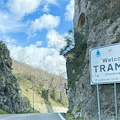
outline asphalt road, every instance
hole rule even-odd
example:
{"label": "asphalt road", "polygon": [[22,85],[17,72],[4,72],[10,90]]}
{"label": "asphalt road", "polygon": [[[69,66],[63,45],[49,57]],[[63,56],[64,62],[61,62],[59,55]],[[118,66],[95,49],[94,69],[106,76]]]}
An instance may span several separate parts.
{"label": "asphalt road", "polygon": [[33,113],[31,114],[16,114],[4,115],[0,115],[0,120],[67,120],[65,119],[60,115],[62,114],[54,113],[34,113],[36,114]]}

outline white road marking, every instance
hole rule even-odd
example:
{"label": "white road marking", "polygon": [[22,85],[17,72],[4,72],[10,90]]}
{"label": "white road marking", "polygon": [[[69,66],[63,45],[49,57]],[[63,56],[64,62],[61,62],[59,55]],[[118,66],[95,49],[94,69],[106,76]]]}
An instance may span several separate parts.
{"label": "white road marking", "polygon": [[63,120],[67,120],[59,113],[58,112],[59,117]]}

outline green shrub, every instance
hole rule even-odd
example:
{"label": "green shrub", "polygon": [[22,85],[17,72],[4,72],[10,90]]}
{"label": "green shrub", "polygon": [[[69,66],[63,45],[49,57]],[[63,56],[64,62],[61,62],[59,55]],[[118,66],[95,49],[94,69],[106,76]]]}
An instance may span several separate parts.
{"label": "green shrub", "polygon": [[27,91],[25,92],[29,92],[28,88],[24,89]]}
{"label": "green shrub", "polygon": [[83,70],[85,66],[84,59],[85,59],[85,55],[87,46],[87,38],[85,35],[82,39],[82,41],[80,45],[76,46],[76,48],[74,50],[74,56],[72,60],[71,59],[69,60],[68,61],[70,65],[69,64],[70,69],[74,70],[75,72],[71,74],[70,75],[68,83],[68,87],[71,87],[73,90],[75,85],[75,81],[78,81],[82,75]]}
{"label": "green shrub", "polygon": [[48,100],[48,96],[49,90],[47,90],[43,89],[42,92],[42,98],[46,99],[47,100]]}
{"label": "green shrub", "polygon": [[75,118],[73,114],[69,113],[66,113],[65,116],[67,120],[84,120],[84,117],[81,117]]}
{"label": "green shrub", "polygon": [[23,78],[21,74],[19,73],[16,73],[12,74],[13,76],[14,77],[18,80],[20,81],[24,79]]}
{"label": "green shrub", "polygon": [[0,110],[0,114],[9,114],[1,109]]}
{"label": "green shrub", "polygon": [[45,89],[41,87],[36,86],[38,87],[35,87],[35,88],[37,92],[37,93],[41,95],[43,90]]}

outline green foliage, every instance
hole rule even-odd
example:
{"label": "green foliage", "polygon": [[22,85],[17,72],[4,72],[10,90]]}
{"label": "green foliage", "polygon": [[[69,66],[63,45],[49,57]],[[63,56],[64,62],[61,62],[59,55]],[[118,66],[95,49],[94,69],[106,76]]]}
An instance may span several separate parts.
{"label": "green foliage", "polygon": [[69,110],[68,109],[67,113],[71,113],[73,111]]}
{"label": "green foliage", "polygon": [[[30,103],[30,101],[27,97],[23,97],[23,111],[19,112],[19,114],[28,113],[33,113],[33,109]],[[34,109],[34,112],[36,113],[40,112],[38,110]]]}
{"label": "green foliage", "polygon": [[27,107],[28,111],[26,112],[30,112],[31,107],[29,99],[27,97],[23,97],[23,106],[25,110]]}
{"label": "green foliage", "polygon": [[28,88],[24,89],[27,91],[25,92],[29,92]]}
{"label": "green foliage", "polygon": [[81,117],[75,118],[73,114],[71,113],[66,113],[65,116],[67,120],[84,120],[84,117]]}
{"label": "green foliage", "polygon": [[38,94],[42,96],[41,97],[45,99],[46,100],[48,100],[49,96],[49,90],[47,90],[41,87],[37,86],[35,88]]}
{"label": "green foliage", "polygon": [[[23,97],[27,97],[29,99],[25,101],[24,102],[24,108],[22,112],[20,113],[33,112],[32,104],[33,100],[33,82],[34,84],[34,94],[35,100],[34,98],[35,104],[35,109],[39,110],[41,112],[52,112],[52,108],[55,104],[55,106],[66,107],[67,102],[67,98],[65,92],[62,95],[63,98],[64,96],[64,99],[61,99],[60,96],[59,92],[60,92],[59,88],[59,84],[60,80],[58,79],[61,79],[57,76],[56,75],[53,77],[54,76],[43,71],[29,67],[25,66],[23,66],[23,71],[20,67],[20,71],[18,68],[16,70],[14,67],[18,67],[16,66],[20,63],[16,63],[18,64],[13,66],[13,72],[14,72],[13,76],[18,79],[18,83],[20,84],[20,89],[21,87]],[[40,108],[43,103],[44,105],[45,103],[46,107],[45,106],[41,108]],[[30,68],[31,73],[27,71],[29,71]],[[63,81],[65,79],[61,77]],[[56,100],[60,99],[59,102]],[[52,78],[54,78],[55,77],[54,81]],[[57,85],[57,81],[58,81],[58,83]],[[46,79],[41,79],[44,78]],[[33,81],[34,79],[34,83]],[[44,81],[45,80],[47,81]]]}
{"label": "green foliage", "polygon": [[68,33],[68,34],[69,35],[65,36],[66,46],[60,50],[60,55],[63,55],[71,49],[72,49],[73,45],[74,47],[73,43],[74,39],[73,40],[74,33],[73,35],[73,30],[69,30]]}
{"label": "green foliage", "polygon": [[44,88],[36,86],[35,88],[38,94],[41,95],[42,95],[42,91],[44,91]]}
{"label": "green foliage", "polygon": [[78,107],[77,105],[76,113],[81,111],[81,108],[82,102],[79,102]]}
{"label": "green foliage", "polygon": [[77,45],[74,49],[74,56],[72,60],[70,59],[68,59],[70,69],[74,70],[75,71],[74,74],[71,70],[72,74],[69,74],[70,78],[69,76],[68,87],[71,87],[73,90],[75,86],[75,81],[77,81],[81,78],[79,77],[82,76],[82,73],[85,66],[84,59],[85,59],[85,55],[87,46],[87,38],[85,35],[83,38],[82,36],[81,44]]}
{"label": "green foliage", "polygon": [[49,91],[44,89],[42,91],[42,98],[46,99],[48,102],[48,98],[49,94],[48,96]]}
{"label": "green foliage", "polygon": [[0,110],[0,114],[9,114],[1,109]]}
{"label": "green foliage", "polygon": [[18,80],[20,81],[24,79],[23,78],[21,74],[19,73],[16,73],[12,74],[13,76],[14,77]]}

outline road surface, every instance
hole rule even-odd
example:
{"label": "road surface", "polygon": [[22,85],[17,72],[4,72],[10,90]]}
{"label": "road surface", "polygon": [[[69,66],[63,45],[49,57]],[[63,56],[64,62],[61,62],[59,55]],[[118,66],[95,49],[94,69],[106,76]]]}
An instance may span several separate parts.
{"label": "road surface", "polygon": [[16,114],[4,115],[0,115],[0,120],[67,120],[64,118],[63,117],[61,114],[57,113],[33,113],[31,114]]}

